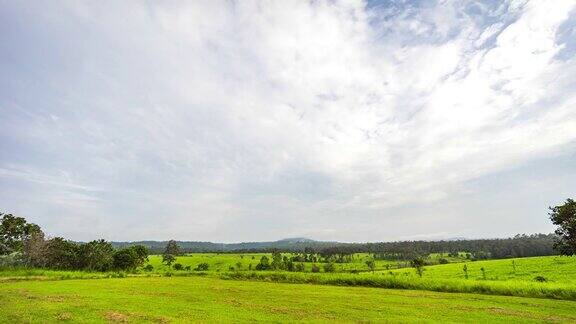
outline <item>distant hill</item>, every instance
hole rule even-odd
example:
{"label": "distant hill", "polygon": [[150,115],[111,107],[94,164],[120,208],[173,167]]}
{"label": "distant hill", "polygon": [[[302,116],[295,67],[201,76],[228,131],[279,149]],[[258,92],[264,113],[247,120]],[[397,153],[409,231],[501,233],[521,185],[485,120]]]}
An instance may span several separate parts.
{"label": "distant hill", "polygon": [[[302,251],[307,248],[317,249],[337,246],[344,243],[323,241],[317,241],[306,238],[288,238],[277,241],[263,242],[222,243],[207,242],[195,241],[176,241],[184,252],[215,252],[260,251],[267,251],[275,249],[280,249],[284,251]],[[117,248],[121,248],[136,245],[143,245],[147,247],[154,253],[162,252],[168,241],[134,241],[132,242],[112,242],[113,246]]]}

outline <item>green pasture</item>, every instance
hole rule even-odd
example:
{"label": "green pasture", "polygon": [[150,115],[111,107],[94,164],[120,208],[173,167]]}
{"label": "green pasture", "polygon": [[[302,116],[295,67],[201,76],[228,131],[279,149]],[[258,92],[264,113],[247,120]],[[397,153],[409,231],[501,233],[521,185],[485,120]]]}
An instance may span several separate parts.
{"label": "green pasture", "polygon": [[[271,253],[194,253],[177,257],[176,262],[185,266],[189,266],[193,269],[201,263],[209,263],[209,271],[228,271],[232,269],[242,271],[249,270],[251,265],[253,270],[264,255],[271,259]],[[365,262],[371,259],[370,255],[366,253],[358,253],[353,256],[352,262],[346,263],[335,263],[336,271],[341,272],[358,271],[360,272],[369,270]],[[408,267],[410,262],[401,261],[375,260],[376,270],[382,270]],[[154,266],[154,272],[161,272],[172,271],[171,268],[162,263],[162,257],[159,255],[150,255],[148,264]],[[318,262],[314,263],[310,262],[303,262],[305,266],[306,271],[311,271],[313,264],[316,264],[323,271],[322,267],[323,263]]]}
{"label": "green pasture", "polygon": [[[440,265],[426,266],[423,275],[424,278],[438,279],[465,279],[466,277],[463,267],[466,265],[468,272],[468,280],[511,281],[534,281],[537,276],[543,277],[547,282],[568,284],[569,283],[576,284],[576,257],[558,256],[547,256],[545,257],[536,257],[509,259],[478,261]],[[414,269],[401,269],[391,271],[396,274],[404,274],[412,276],[416,275]]]}
{"label": "green pasture", "polygon": [[576,302],[512,297],[381,289],[358,287],[343,287],[221,280],[214,278],[188,277],[144,277],[118,279],[0,282],[0,322],[7,323],[51,322],[66,321],[93,323],[118,322],[175,322],[285,322],[294,321],[317,322],[435,322],[472,323],[489,322],[512,323],[547,322],[576,322]]}
{"label": "green pasture", "polygon": [[[0,283],[29,280],[95,279],[134,277],[205,277],[249,281],[260,281],[338,286],[358,286],[460,293],[472,293],[489,295],[518,296],[570,300],[576,300],[576,257],[564,257],[556,256],[454,263],[443,265],[426,266],[422,278],[416,275],[415,269],[410,268],[378,270],[373,273],[368,271],[361,257],[355,258],[352,263],[337,264],[337,273],[310,273],[311,264],[306,264],[306,272],[260,271],[248,270],[250,263],[254,269],[262,254],[212,254],[206,253],[178,257],[177,262],[185,266],[191,266],[191,270],[176,271],[161,262],[161,256],[151,256],[149,262],[155,268],[151,271],[139,270],[133,273],[115,272],[102,273],[98,272],[66,271],[20,268],[6,269],[0,270]],[[207,263],[211,266],[205,273],[192,270],[200,263]],[[465,264],[468,269],[467,280],[462,269]],[[350,273],[349,269],[363,270],[357,273]],[[536,277],[544,278],[546,282],[537,282]],[[317,263],[322,270],[322,263]]]}

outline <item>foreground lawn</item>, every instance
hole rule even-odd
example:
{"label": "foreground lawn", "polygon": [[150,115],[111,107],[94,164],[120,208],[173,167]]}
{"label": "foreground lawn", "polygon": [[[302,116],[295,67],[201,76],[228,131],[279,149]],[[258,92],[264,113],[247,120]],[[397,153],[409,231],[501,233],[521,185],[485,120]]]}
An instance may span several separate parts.
{"label": "foreground lawn", "polygon": [[240,281],[228,281],[211,278],[189,277],[152,277],[138,278],[82,280],[5,282],[0,284],[0,322],[50,322],[64,320],[91,322],[123,321],[142,322],[182,322],[199,321],[203,322],[292,321],[296,320],[309,321],[394,321],[398,322],[417,321],[470,322],[532,322],[547,321],[576,322],[576,302],[529,298],[379,289],[358,287],[344,287]]}

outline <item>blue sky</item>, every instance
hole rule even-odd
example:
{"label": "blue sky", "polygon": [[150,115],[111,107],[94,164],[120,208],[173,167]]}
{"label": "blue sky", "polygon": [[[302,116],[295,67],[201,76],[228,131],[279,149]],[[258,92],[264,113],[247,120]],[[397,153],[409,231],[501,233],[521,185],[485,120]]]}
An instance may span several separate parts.
{"label": "blue sky", "polygon": [[519,233],[552,232],[546,208],[576,194],[576,0],[512,1],[313,1],[176,1],[170,2],[0,1],[0,209],[36,221],[50,234],[83,241],[101,237],[114,240],[168,239],[221,241],[225,242],[270,240],[299,236],[323,240],[376,241],[462,237],[502,237]]}

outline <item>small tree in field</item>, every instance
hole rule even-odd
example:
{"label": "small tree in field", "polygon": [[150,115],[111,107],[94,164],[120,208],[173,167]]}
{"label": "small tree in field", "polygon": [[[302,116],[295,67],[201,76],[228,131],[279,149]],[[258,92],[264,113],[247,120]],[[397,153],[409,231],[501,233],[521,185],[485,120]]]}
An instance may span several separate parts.
{"label": "small tree in field", "polygon": [[167,244],[165,249],[164,254],[171,254],[175,256],[178,256],[182,254],[179,246],[176,241],[172,240],[169,240]]}
{"label": "small tree in field", "polygon": [[259,263],[256,266],[256,270],[269,270],[271,267],[269,260],[270,259],[266,256],[262,256]]}
{"label": "small tree in field", "polygon": [[375,261],[372,259],[370,259],[365,262],[369,270],[373,272],[374,274],[375,268]]}
{"label": "small tree in field", "polygon": [[549,217],[553,224],[559,227],[554,231],[559,237],[554,246],[562,255],[576,255],[576,202],[572,199],[567,199],[567,201],[562,205],[550,207]]}
{"label": "small tree in field", "polygon": [[468,268],[466,264],[464,264],[463,269],[464,274],[466,279],[468,279],[469,275],[468,277]]}
{"label": "small tree in field", "polygon": [[181,251],[179,246],[178,245],[175,240],[171,240],[168,242],[162,257],[163,261],[161,261],[169,266],[174,262],[176,261],[176,256],[177,256],[181,255]]}
{"label": "small tree in field", "polygon": [[170,254],[163,254],[162,257],[162,262],[169,266],[176,261],[176,257],[174,255]]}
{"label": "small tree in field", "polygon": [[415,267],[416,272],[419,277],[422,277],[424,270],[425,261],[421,258],[416,258],[411,261],[411,265],[414,269]]}

